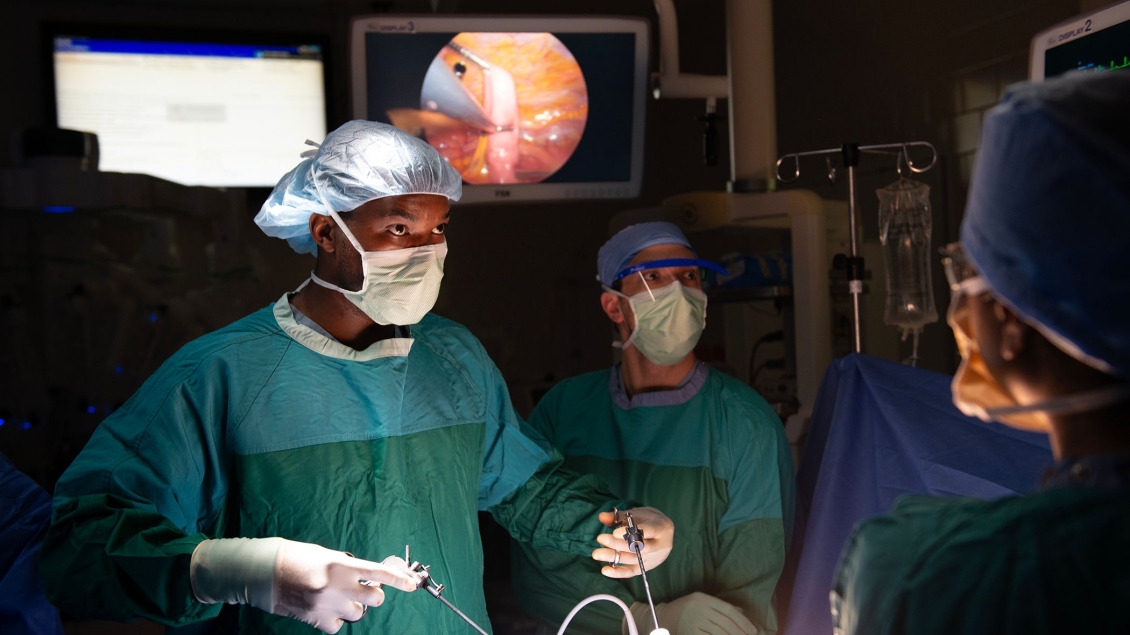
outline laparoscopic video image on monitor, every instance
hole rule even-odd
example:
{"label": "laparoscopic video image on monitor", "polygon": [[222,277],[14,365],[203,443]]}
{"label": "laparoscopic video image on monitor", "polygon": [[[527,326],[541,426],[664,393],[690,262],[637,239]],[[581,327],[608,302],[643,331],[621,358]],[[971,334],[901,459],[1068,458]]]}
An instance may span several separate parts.
{"label": "laparoscopic video image on monitor", "polygon": [[[632,36],[617,34],[596,36],[575,34],[466,32],[457,34],[371,35],[366,51],[369,56],[369,118],[388,122],[428,141],[457,169],[468,184],[517,184],[562,181],[599,181],[627,179],[631,149],[631,120]],[[603,56],[604,64],[594,63]]]}

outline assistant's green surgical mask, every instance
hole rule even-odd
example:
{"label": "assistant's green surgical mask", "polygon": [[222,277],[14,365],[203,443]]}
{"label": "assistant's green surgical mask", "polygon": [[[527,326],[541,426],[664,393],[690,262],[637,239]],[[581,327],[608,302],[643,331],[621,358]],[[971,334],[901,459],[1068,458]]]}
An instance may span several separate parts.
{"label": "assistant's green surgical mask", "polygon": [[707,296],[701,290],[688,287],[677,281],[666,286],[630,296],[606,287],[609,292],[627,299],[635,318],[635,323],[631,334],[625,342],[613,344],[623,349],[633,344],[651,363],[663,366],[674,365],[686,357],[694,348],[698,342],[705,326]]}

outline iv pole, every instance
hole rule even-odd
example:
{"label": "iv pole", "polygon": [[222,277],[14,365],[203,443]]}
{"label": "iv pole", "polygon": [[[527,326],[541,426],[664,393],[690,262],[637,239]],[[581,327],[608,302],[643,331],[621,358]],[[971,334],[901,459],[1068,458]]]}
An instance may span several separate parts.
{"label": "iv pole", "polygon": [[[799,158],[806,156],[829,155],[839,153],[848,172],[849,208],[850,255],[847,259],[847,271],[849,290],[852,296],[854,348],[855,352],[862,352],[860,296],[863,292],[864,260],[858,255],[857,234],[857,218],[855,184],[855,170],[858,166],[861,153],[898,154],[912,173],[923,173],[931,169],[937,162],[937,152],[932,144],[922,141],[861,146],[853,143],[846,143],[840,148],[836,148],[787,154],[783,155],[777,160],[775,169],[778,180],[783,183],[795,181],[800,175]],[[933,154],[928,166],[918,167],[910,160],[909,147],[928,147]],[[786,178],[779,173],[782,163],[791,158],[794,164],[794,173],[790,178]],[[828,176],[834,181],[834,169],[830,168]]]}

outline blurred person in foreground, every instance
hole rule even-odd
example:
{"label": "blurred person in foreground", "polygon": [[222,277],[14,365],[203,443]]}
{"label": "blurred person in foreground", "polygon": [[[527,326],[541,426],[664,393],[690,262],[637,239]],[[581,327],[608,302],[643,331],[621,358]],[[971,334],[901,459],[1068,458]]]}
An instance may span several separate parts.
{"label": "blurred person in foreground", "polygon": [[891,514],[862,522],[846,544],[833,584],[832,609],[836,632],[844,635],[937,634],[1130,633],[1130,365],[1130,124],[1130,72],[1082,73],[1013,88],[987,116],[959,243],[948,247],[945,262],[952,293],[949,317],[963,361],[951,385],[955,404],[967,415],[1049,435],[1055,460],[1037,493],[991,501],[906,497],[897,502]]}

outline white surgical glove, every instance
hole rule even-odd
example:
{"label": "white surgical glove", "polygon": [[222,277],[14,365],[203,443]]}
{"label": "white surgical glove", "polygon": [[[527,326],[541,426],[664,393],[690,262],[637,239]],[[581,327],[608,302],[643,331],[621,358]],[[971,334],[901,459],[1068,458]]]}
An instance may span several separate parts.
{"label": "white surgical glove", "polygon": [[[758,628],[736,607],[724,601],[700,592],[695,592],[667,603],[658,604],[655,608],[660,627],[669,631],[673,635],[757,635]],[[635,602],[630,609],[640,633],[649,633],[655,626],[649,607],[646,603]],[[628,634],[626,618],[622,623],[622,631],[624,635]]]}
{"label": "white surgical glove", "polygon": [[[644,545],[642,552],[645,567],[649,571],[664,562],[672,550],[675,527],[673,521],[657,509],[649,507],[638,507],[627,511],[631,513],[635,524],[643,531]],[[637,556],[630,551],[625,540],[626,526],[621,526],[610,533],[597,536],[597,542],[605,547],[593,551],[591,557],[595,560],[607,563],[616,563],[619,551],[619,565],[602,567],[601,574],[611,578],[630,578],[640,575]],[[599,516],[600,521],[607,526],[614,526],[614,516],[613,512],[602,512]]]}
{"label": "white surgical glove", "polygon": [[398,558],[383,564],[357,559],[343,552],[330,550],[317,545],[276,538],[251,539],[233,538],[204,541],[193,551],[190,568],[191,585],[196,599],[203,603],[247,604],[270,613],[299,620],[327,633],[336,633],[344,623],[358,621],[370,607],[380,606],[385,598],[380,585],[387,584],[404,591],[415,591],[418,580]]}

